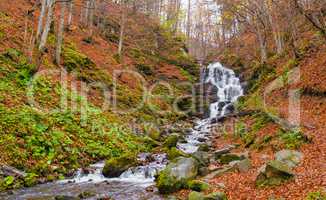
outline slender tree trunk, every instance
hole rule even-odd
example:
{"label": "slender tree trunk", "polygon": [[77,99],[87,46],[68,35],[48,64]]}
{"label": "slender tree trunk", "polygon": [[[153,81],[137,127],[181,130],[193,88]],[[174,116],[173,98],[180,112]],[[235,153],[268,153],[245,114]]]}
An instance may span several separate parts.
{"label": "slender tree trunk", "polygon": [[187,20],[187,34],[186,32],[188,42],[189,44],[190,37],[191,21],[191,0],[188,0],[188,5]]}
{"label": "slender tree trunk", "polygon": [[39,38],[40,35],[43,27],[43,20],[45,13],[48,0],[42,0],[41,5],[41,10],[38,22],[36,37],[37,38]]}
{"label": "slender tree trunk", "polygon": [[61,2],[60,20],[58,30],[57,40],[56,51],[56,64],[59,65],[60,65],[61,52],[62,46],[62,45],[64,30],[65,12],[67,4],[66,2]]}
{"label": "slender tree trunk", "polygon": [[126,20],[126,12],[124,7],[125,3],[124,1],[126,0],[122,0],[122,11],[121,16],[122,14],[121,19],[120,30],[119,43],[118,50],[118,54],[121,60],[122,56],[123,43],[124,37],[125,26]]}
{"label": "slender tree trunk", "polygon": [[264,35],[263,31],[259,26],[258,24],[257,26],[257,34],[260,47],[261,56],[261,60],[262,62],[266,62],[267,58],[267,48],[266,37]]}
{"label": "slender tree trunk", "polygon": [[67,24],[68,29],[70,29],[71,25],[72,25],[73,17],[73,0],[71,0],[69,3],[69,12]]}
{"label": "slender tree trunk", "polygon": [[40,51],[43,51],[47,41],[48,36],[51,26],[51,24],[53,20],[53,13],[55,0],[48,0],[48,10],[47,17],[45,25],[45,27],[42,34],[40,43],[39,48]]}

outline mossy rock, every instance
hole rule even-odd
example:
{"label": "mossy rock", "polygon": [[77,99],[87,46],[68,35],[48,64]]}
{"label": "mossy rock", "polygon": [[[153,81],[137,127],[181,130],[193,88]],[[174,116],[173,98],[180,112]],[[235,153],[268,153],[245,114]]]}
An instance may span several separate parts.
{"label": "mossy rock", "polygon": [[187,183],[188,188],[194,191],[200,192],[208,190],[210,186],[209,184],[199,180],[192,180]]}
{"label": "mossy rock", "polygon": [[290,168],[284,163],[276,160],[272,160],[274,161],[269,161],[266,165],[261,168],[259,174],[256,179],[256,185],[259,187],[280,185],[284,182],[294,177],[294,175]]}
{"label": "mossy rock", "polygon": [[179,157],[179,158],[174,161],[174,162],[169,164],[164,170],[160,172],[155,181],[159,191],[162,194],[167,194],[172,193],[184,188],[187,188],[187,182],[191,180],[197,176],[198,172],[198,164],[196,160],[192,158]]}
{"label": "mossy rock", "polygon": [[214,192],[210,194],[209,194],[204,197],[204,200],[227,200],[227,195],[226,197],[225,193],[221,192]]}
{"label": "mossy rock", "polygon": [[78,70],[87,68],[90,69],[95,68],[96,65],[95,64],[92,60],[85,55],[77,51],[74,47],[70,46],[66,46],[68,47],[64,47],[63,51],[64,65],[68,71]]}
{"label": "mossy rock", "polygon": [[125,171],[131,167],[133,167],[137,165],[138,164],[137,160],[137,156],[134,154],[128,154],[130,153],[119,156],[121,157],[112,158],[107,161],[106,162],[102,172],[105,177],[109,177],[110,178],[114,177],[118,177]]}
{"label": "mossy rock", "polygon": [[165,146],[163,147],[170,148],[175,147],[177,146],[178,138],[179,140],[179,135],[177,134],[172,134],[168,136],[165,140],[163,145]]}
{"label": "mossy rock", "polygon": [[167,155],[169,160],[173,160],[179,157],[188,157],[188,155],[183,152],[182,151],[177,149],[176,147],[172,147],[172,148],[167,150]]}
{"label": "mossy rock", "polygon": [[206,144],[200,144],[198,150],[199,151],[207,152],[210,151],[210,146]]}
{"label": "mossy rock", "polygon": [[204,195],[202,193],[193,191],[194,192],[190,192],[188,196],[188,200],[205,200]]}
{"label": "mossy rock", "polygon": [[233,161],[236,161],[245,159],[245,156],[231,153],[227,153],[229,154],[224,154],[219,157],[219,162],[222,164],[228,164]]}
{"label": "mossy rock", "polygon": [[160,131],[154,128],[152,128],[146,131],[146,132],[148,136],[152,139],[156,141],[160,141],[161,139],[161,135]]}

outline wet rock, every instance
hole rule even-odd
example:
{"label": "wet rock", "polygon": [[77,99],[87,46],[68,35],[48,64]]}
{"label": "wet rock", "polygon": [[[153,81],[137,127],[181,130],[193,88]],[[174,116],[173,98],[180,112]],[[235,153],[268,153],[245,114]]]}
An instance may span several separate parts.
{"label": "wet rock", "polygon": [[175,160],[175,162],[171,163],[162,171],[161,171],[156,179],[157,186],[159,190],[160,193],[165,194],[171,193],[183,188],[186,187],[186,182],[196,177],[198,173],[198,163],[195,159],[191,158],[180,157]]}
{"label": "wet rock", "polygon": [[200,192],[208,190],[210,186],[208,183],[198,180],[191,180],[193,181],[189,181],[187,185],[188,185],[188,188],[194,191]]}
{"label": "wet rock", "polygon": [[209,194],[204,197],[204,200],[227,200],[227,196],[222,192],[215,192],[210,194]]}
{"label": "wet rock", "polygon": [[163,146],[167,148],[177,147],[175,146],[177,146],[178,138],[179,140],[179,135],[177,134],[172,134],[168,136],[165,140]]}
{"label": "wet rock", "polygon": [[236,170],[240,172],[245,172],[249,171],[252,166],[251,163],[250,159],[247,158],[243,160],[233,161],[228,164],[233,167]]}
{"label": "wet rock", "polygon": [[291,168],[296,167],[300,163],[303,158],[303,154],[297,151],[291,150],[282,150],[278,152],[275,155],[276,160],[277,160],[284,163],[289,167]]}
{"label": "wet rock", "polygon": [[137,165],[138,164],[137,160],[137,156],[133,154],[126,154],[116,158],[112,158],[107,161],[106,162],[102,172],[102,174],[106,177],[112,178],[113,177],[119,177],[122,173],[128,169]]}
{"label": "wet rock", "polygon": [[193,191],[194,192],[189,193],[188,198],[188,200],[204,200],[204,195],[202,193]]}
{"label": "wet rock", "polygon": [[265,186],[270,186],[279,185],[288,180],[294,177],[294,175],[289,166],[284,163],[277,160],[272,160],[274,161],[270,161],[259,170],[259,173],[256,179],[256,185],[260,187]]}

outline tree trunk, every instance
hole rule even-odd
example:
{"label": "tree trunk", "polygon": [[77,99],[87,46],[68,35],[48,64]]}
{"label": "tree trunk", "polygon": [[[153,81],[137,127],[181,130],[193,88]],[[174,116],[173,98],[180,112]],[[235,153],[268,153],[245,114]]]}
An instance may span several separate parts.
{"label": "tree trunk", "polygon": [[56,64],[59,65],[60,65],[61,52],[63,37],[64,32],[64,28],[65,12],[67,4],[66,2],[61,2],[60,20],[58,30],[57,40],[56,51]]}
{"label": "tree trunk", "polygon": [[42,0],[41,5],[41,10],[38,22],[37,32],[36,34],[36,38],[39,38],[40,35],[42,30],[43,24],[43,20],[45,13],[46,8],[48,0]]}
{"label": "tree trunk", "polygon": [[124,6],[125,5],[124,0],[122,0],[122,11],[121,16],[122,14],[121,19],[120,30],[119,45],[118,50],[118,54],[121,60],[122,56],[123,41],[124,37],[125,26],[126,20],[126,12]]}
{"label": "tree trunk", "polygon": [[73,17],[73,0],[71,0],[69,3],[69,12],[67,24],[68,29],[70,29],[71,25],[72,25]]}
{"label": "tree trunk", "polygon": [[53,22],[53,18],[54,2],[56,0],[48,0],[48,8],[47,17],[44,30],[42,34],[40,43],[39,48],[40,51],[43,51],[47,41],[48,36],[51,26],[52,20]]}

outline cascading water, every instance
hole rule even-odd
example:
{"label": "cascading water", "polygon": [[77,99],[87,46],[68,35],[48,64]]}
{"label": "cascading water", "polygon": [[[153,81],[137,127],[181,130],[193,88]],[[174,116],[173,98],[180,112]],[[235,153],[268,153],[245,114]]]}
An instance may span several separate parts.
{"label": "cascading water", "polygon": [[208,119],[199,120],[193,130],[185,137],[186,143],[178,143],[178,148],[187,153],[192,153],[198,150],[198,146],[204,142],[210,134],[210,125],[212,120],[224,116],[233,110],[233,104],[239,97],[243,95],[243,90],[241,86],[240,81],[232,70],[224,67],[219,63],[214,63],[209,65],[206,69],[202,70],[201,78],[202,84],[209,83],[217,88],[217,93],[216,93],[218,101],[211,104],[209,110],[210,114]]}
{"label": "cascading water", "polygon": [[[12,195],[4,199],[31,199],[35,198],[40,199],[47,199],[45,197],[56,195],[68,195],[77,196],[81,191],[88,190],[92,190],[97,194],[95,199],[99,197],[104,197],[108,195],[115,199],[163,199],[155,193],[145,190],[146,187],[154,184],[154,177],[157,172],[165,168],[168,162],[165,154],[153,154],[143,153],[138,156],[138,161],[144,161],[144,165],[128,169],[119,178],[105,178],[101,172],[104,166],[104,161],[90,166],[86,174],[80,169],[74,178],[49,184],[45,184],[30,188],[14,191]],[[204,69],[201,77],[203,83],[209,83],[213,85],[217,88],[217,97],[218,101],[210,105],[210,117],[196,122],[194,127],[185,137],[185,141],[177,143],[178,148],[186,153],[193,153],[197,151],[200,144],[207,142],[210,136],[210,127],[213,119],[225,116],[227,113],[232,111],[233,104],[243,93],[239,80],[233,71],[224,67],[219,63],[214,63]],[[0,199],[2,198],[0,193]]]}

